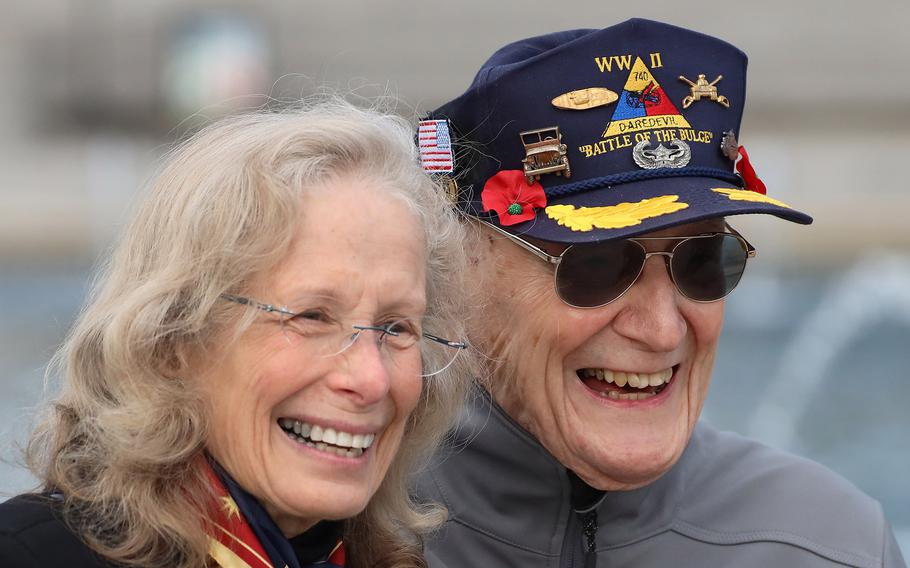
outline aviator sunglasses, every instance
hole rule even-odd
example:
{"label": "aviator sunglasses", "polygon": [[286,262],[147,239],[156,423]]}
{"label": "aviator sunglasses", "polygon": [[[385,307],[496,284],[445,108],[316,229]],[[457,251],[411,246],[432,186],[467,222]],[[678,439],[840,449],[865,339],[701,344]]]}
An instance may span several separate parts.
{"label": "aviator sunglasses", "polygon": [[[577,308],[594,308],[606,305],[621,297],[638,279],[649,257],[663,256],[672,281],[679,292],[688,299],[698,302],[713,302],[724,298],[737,286],[744,271],[747,260],[756,256],[756,249],[730,226],[726,225],[728,232],[713,232],[689,236],[673,237],[636,237],[590,244],[573,244],[556,256],[488,222],[480,221],[555,267],[555,281],[557,294],[564,303]],[[648,251],[644,245],[649,241],[676,242],[669,251]]]}

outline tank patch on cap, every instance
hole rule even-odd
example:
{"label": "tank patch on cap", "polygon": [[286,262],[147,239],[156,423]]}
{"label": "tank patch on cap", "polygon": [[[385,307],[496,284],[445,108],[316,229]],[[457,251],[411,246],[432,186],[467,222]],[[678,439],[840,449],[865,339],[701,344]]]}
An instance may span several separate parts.
{"label": "tank patch on cap", "polygon": [[637,57],[619,99],[611,120],[601,137],[606,138],[627,133],[658,128],[690,128],[690,124],[680,113],[640,57]]}

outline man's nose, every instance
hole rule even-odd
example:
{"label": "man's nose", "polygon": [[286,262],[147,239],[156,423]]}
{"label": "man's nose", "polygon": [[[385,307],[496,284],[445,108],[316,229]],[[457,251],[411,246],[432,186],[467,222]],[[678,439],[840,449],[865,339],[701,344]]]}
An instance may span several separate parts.
{"label": "man's nose", "polygon": [[624,304],[621,312],[617,315],[614,325],[617,332],[639,344],[643,348],[651,351],[662,352],[672,351],[679,346],[686,336],[688,325],[680,310],[679,301],[685,301],[677,291],[669,275],[668,257],[658,254],[652,254],[646,261],[639,278],[620,300]]}

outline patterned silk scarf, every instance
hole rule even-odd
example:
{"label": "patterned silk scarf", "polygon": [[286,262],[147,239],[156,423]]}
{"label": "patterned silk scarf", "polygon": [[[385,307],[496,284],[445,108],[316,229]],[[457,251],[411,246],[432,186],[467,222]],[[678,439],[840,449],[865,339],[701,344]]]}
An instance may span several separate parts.
{"label": "patterned silk scarf", "polygon": [[220,503],[211,516],[213,525],[209,537],[209,554],[215,566],[223,568],[345,568],[345,553],[343,543],[339,538],[325,557],[307,561],[301,565],[290,543],[283,537],[275,524],[258,502],[242,489],[217,464],[206,463],[207,473]]}

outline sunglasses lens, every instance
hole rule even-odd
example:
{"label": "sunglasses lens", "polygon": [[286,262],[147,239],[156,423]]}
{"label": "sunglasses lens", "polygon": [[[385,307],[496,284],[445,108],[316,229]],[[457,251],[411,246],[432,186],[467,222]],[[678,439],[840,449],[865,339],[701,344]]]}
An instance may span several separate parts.
{"label": "sunglasses lens", "polygon": [[681,242],[674,252],[671,264],[674,279],[681,293],[692,300],[701,301],[712,301],[721,299],[730,293],[739,282],[744,271],[748,255],[746,245],[741,239],[729,234],[720,234],[709,237],[694,238]]}
{"label": "sunglasses lens", "polygon": [[634,242],[622,240],[592,245],[574,245],[564,254],[556,272],[557,291],[561,299],[572,306],[581,307],[597,307],[613,301],[629,288],[635,281],[643,264],[644,250]]}

